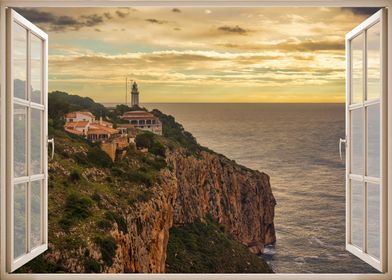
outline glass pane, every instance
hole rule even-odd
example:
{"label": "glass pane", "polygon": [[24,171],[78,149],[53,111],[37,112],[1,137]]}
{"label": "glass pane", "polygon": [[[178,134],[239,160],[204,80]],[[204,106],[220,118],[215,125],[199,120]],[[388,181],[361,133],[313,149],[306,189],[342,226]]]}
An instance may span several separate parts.
{"label": "glass pane", "polygon": [[27,234],[27,221],[26,223],[27,215],[26,207],[27,187],[27,183],[19,184],[14,186],[14,259],[25,254],[27,250],[26,238]]}
{"label": "glass pane", "polygon": [[41,186],[42,182],[41,180],[39,181],[35,181],[31,182],[31,238],[31,247],[34,248],[42,244],[41,233]]}
{"label": "glass pane", "polygon": [[360,109],[356,109],[351,111],[351,173],[354,174],[363,175],[363,112],[362,108]]}
{"label": "glass pane", "polygon": [[12,70],[14,85],[14,97],[22,98],[23,99],[27,99],[26,83],[27,81],[27,30],[16,23],[13,26],[13,50],[12,48],[13,60]]}
{"label": "glass pane", "polygon": [[363,249],[363,211],[364,207],[363,202],[363,184],[364,183],[352,180],[351,183],[351,193],[352,205],[351,214],[352,218],[351,223],[351,243]]}
{"label": "glass pane", "polygon": [[352,73],[351,72],[352,77],[351,88],[351,103],[361,103],[363,99],[363,40],[364,36],[363,33],[353,39],[352,39],[351,43]]}
{"label": "glass pane", "polygon": [[368,82],[367,100],[373,99],[375,98],[379,98],[381,91],[381,40],[380,31],[381,33],[380,27],[382,26],[378,23],[370,28],[367,32],[367,63],[368,71],[367,73],[368,77],[367,84]]}
{"label": "glass pane", "polygon": [[27,107],[15,104],[14,107],[14,167],[14,177],[18,177],[27,176],[27,116]]}
{"label": "glass pane", "polygon": [[380,258],[380,189],[378,184],[368,183],[368,214],[367,212],[368,220],[368,253],[378,259]]}
{"label": "glass pane", "polygon": [[39,38],[32,34],[31,37],[31,101],[38,103],[42,103],[41,93],[42,95],[42,72],[43,68],[42,59],[42,42]]}
{"label": "glass pane", "polygon": [[31,170],[32,174],[38,174],[42,173],[42,111],[40,110],[35,109],[31,109]]}
{"label": "glass pane", "polygon": [[367,111],[367,122],[368,136],[367,134],[368,142],[368,150],[367,175],[373,177],[380,177],[380,118],[380,107],[379,103],[374,105],[368,106]]}

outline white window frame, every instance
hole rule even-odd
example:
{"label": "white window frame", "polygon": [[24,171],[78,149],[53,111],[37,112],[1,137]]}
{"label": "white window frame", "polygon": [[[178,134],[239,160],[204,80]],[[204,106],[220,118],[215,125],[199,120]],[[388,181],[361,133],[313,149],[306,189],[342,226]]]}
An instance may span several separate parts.
{"label": "white window frame", "polygon": [[[388,207],[386,215],[388,220],[387,250],[387,264],[386,273],[374,274],[223,274],[118,274],[11,274],[7,273],[5,262],[6,258],[6,242],[4,229],[6,225],[5,211],[6,207],[5,190],[6,183],[4,178],[5,172],[3,167],[6,163],[5,130],[4,132],[5,122],[4,113],[6,107],[4,103],[5,97],[6,66],[5,39],[5,13],[6,7],[106,7],[147,6],[176,7],[281,7],[374,7],[387,8],[388,18],[388,58],[387,65],[388,71],[387,75],[388,85],[392,85],[392,0],[263,0],[250,0],[246,1],[234,0],[188,0],[169,0],[165,1],[157,0],[115,0],[111,1],[103,0],[0,0],[0,88],[1,92],[0,131],[0,155],[1,159],[0,166],[1,183],[0,194],[0,239],[0,278],[7,280],[24,279],[63,280],[84,279],[88,280],[103,279],[168,279],[233,279],[298,279],[313,280],[334,279],[383,280],[392,279],[392,180],[387,180],[388,195],[387,200]],[[387,166],[392,167],[392,87],[388,86],[387,112],[388,116],[387,149]],[[392,179],[392,168],[388,168],[387,177]]]}
{"label": "white window frame", "polygon": [[[7,9],[7,15],[7,64],[7,80],[6,84],[7,90],[7,98],[6,102],[7,110],[7,118],[12,121],[7,122],[7,162],[13,162],[14,155],[13,134],[14,136],[13,127],[14,105],[20,105],[27,109],[27,135],[26,140],[27,152],[27,175],[19,178],[14,178],[13,164],[8,164],[6,177],[7,183],[7,209],[11,209],[7,213],[7,271],[13,271],[33,259],[48,249],[48,237],[47,226],[48,222],[47,203],[47,192],[48,176],[47,167],[48,163],[47,150],[47,118],[47,59],[48,39],[47,35],[12,9]],[[14,97],[12,70],[13,64],[13,27],[16,23],[28,31],[28,36],[26,37],[27,49],[27,78],[26,82],[28,99],[27,100]],[[17,259],[14,259],[14,209],[13,205],[14,185],[26,183],[27,189],[26,213],[27,217],[26,226],[26,253]],[[31,39],[33,35],[43,41],[41,57],[42,61],[41,88],[41,104],[29,101],[31,93],[30,87],[31,81],[31,50]],[[42,170],[41,174],[30,175],[31,153],[30,149],[31,109],[35,109],[40,111],[42,115],[41,140],[41,157]],[[41,240],[42,244],[32,249],[30,239],[31,227],[29,218],[31,215],[30,199],[31,195],[31,183],[35,181],[41,181],[41,222],[40,226]]]}
{"label": "white window frame", "polygon": [[[351,100],[352,94],[351,89],[352,81],[351,72],[352,68],[351,45],[351,41],[361,34],[365,35],[370,28],[379,23],[380,23],[381,33],[380,58],[386,57],[387,48],[386,43],[387,36],[386,31],[386,10],[382,9],[372,15],[346,35],[346,136],[347,143],[346,148],[346,249],[350,252],[382,272],[386,270],[387,251],[386,244],[387,226],[386,219],[387,202],[385,199],[387,191],[387,186],[385,178],[387,178],[386,170],[386,135],[387,129],[385,121],[387,117],[387,103],[385,98],[387,95],[387,87],[385,83],[387,70],[387,64],[381,58],[380,67],[380,71],[381,75],[380,80],[382,86],[379,98],[367,100],[367,60],[368,52],[367,39],[363,39],[363,53],[362,57],[363,79],[362,103],[351,104]],[[380,104],[380,168],[380,176],[376,178],[364,175],[357,175],[351,174],[351,117],[351,111],[358,109],[362,110],[363,120],[362,129],[364,133],[362,154],[363,152],[363,165],[364,173],[367,173],[367,147],[368,143],[367,134],[367,120],[365,112],[368,107],[376,104]],[[367,253],[367,206],[368,197],[367,190],[367,183],[378,184],[380,189],[380,259],[378,260]],[[362,182],[363,200],[363,205],[365,205],[363,212],[363,240],[362,249],[353,244],[351,238],[352,227],[351,220],[352,203],[351,198],[351,181]]]}

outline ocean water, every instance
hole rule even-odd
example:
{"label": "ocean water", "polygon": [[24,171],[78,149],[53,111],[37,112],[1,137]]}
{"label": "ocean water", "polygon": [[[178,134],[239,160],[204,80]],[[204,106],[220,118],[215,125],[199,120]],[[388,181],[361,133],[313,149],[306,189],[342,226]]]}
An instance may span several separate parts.
{"label": "ocean water", "polygon": [[267,247],[263,256],[277,273],[376,273],[374,269],[345,250],[345,162],[339,159],[338,144],[339,137],[345,137],[345,117],[343,104],[151,104],[142,104],[149,109],[157,108],[167,114],[171,114],[189,131],[196,137],[199,143],[250,168],[262,171],[270,175],[272,190],[277,202],[275,217],[277,240],[276,245]]}

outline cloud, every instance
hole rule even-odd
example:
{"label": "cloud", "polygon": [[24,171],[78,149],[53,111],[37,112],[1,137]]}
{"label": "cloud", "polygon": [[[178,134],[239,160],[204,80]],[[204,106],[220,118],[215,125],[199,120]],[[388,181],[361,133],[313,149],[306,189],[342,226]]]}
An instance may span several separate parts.
{"label": "cloud", "polygon": [[107,15],[102,16],[97,14],[85,15],[77,17],[65,15],[61,15],[59,16],[49,12],[41,11],[31,8],[20,8],[16,11],[25,17],[29,20],[39,25],[40,24],[44,25],[50,31],[59,31],[74,30],[78,30],[84,27],[93,27],[103,23],[104,21],[104,17],[108,19]]}
{"label": "cloud", "polygon": [[124,12],[120,10],[116,10],[116,13],[118,17],[123,18],[124,18],[129,15],[129,11],[125,12]]}
{"label": "cloud", "polygon": [[228,33],[232,33],[236,34],[245,35],[250,31],[248,30],[247,30],[237,25],[235,26],[224,26],[218,27],[218,30]]}
{"label": "cloud", "polygon": [[110,12],[105,12],[104,15],[107,19],[113,19],[113,17]]}
{"label": "cloud", "polygon": [[181,13],[181,10],[177,8],[173,8],[172,11],[172,12],[177,13]]}
{"label": "cloud", "polygon": [[83,25],[83,24],[89,27],[95,26],[104,22],[104,20],[102,16],[95,14],[91,14],[93,15],[81,16],[81,20],[82,19],[86,20],[84,22],[80,21],[81,25]]}
{"label": "cloud", "polygon": [[381,9],[378,7],[343,7],[342,10],[346,10],[350,11],[355,15],[365,16],[369,16],[377,12],[377,11]]}
{"label": "cloud", "polygon": [[155,19],[153,18],[149,18],[145,20],[145,21],[155,24],[163,24],[167,23],[167,21]]}
{"label": "cloud", "polygon": [[267,50],[287,52],[303,52],[326,51],[341,51],[345,49],[345,44],[343,40],[313,40],[309,39],[300,41],[301,40],[289,39],[284,41],[273,43],[262,43],[258,44],[250,43],[237,44],[233,43],[222,43],[217,45],[225,48],[232,49],[252,51],[267,51]]}

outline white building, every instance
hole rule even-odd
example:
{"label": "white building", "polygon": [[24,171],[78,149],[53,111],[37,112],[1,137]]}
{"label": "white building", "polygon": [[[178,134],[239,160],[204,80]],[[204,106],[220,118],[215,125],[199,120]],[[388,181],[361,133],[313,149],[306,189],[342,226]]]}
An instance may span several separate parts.
{"label": "white building", "polygon": [[86,122],[91,123],[95,122],[95,117],[91,112],[83,111],[74,111],[76,112],[71,112],[65,115],[65,118],[67,123],[72,122]]}
{"label": "white building", "polygon": [[128,111],[130,112],[125,112],[121,118],[128,121],[135,128],[147,131],[150,131],[156,134],[161,135],[162,135],[162,125],[159,119],[151,113],[146,111]]}

